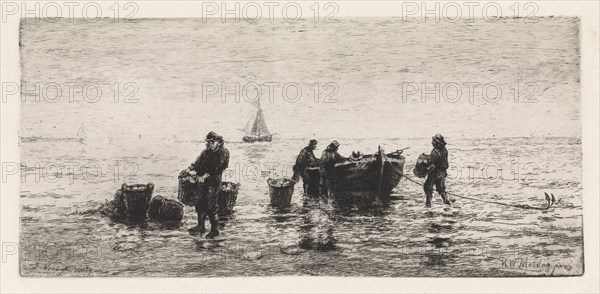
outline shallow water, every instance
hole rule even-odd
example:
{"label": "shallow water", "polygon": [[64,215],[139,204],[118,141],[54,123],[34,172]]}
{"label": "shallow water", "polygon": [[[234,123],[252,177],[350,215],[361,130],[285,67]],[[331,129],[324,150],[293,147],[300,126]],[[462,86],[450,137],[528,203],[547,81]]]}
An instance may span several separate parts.
{"label": "shallow water", "polygon": [[[387,19],[347,19],[338,24],[286,23],[244,25],[212,23],[204,24],[199,20],[143,20],[135,24],[101,22],[97,23],[23,24],[21,29],[23,76],[24,83],[96,82],[104,86],[102,99],[95,104],[79,100],[69,103],[66,91],[59,103],[35,102],[31,92],[21,111],[21,158],[24,177],[21,186],[21,274],[25,276],[166,276],[178,277],[299,275],[380,276],[482,276],[577,275],[583,272],[582,206],[578,26],[576,19],[554,18],[535,24],[512,23],[436,24],[403,23]],[[488,202],[458,198],[451,209],[444,209],[437,194],[432,208],[425,209],[422,188],[404,178],[389,198],[347,201],[306,198],[296,186],[291,207],[284,209],[269,207],[267,177],[291,176],[291,167],[298,152],[313,136],[320,141],[319,153],[331,139],[339,139],[343,156],[354,150],[372,154],[380,144],[387,152],[407,147],[405,173],[410,176],[418,154],[431,151],[430,136],[439,132],[447,137],[450,165],[447,187],[450,192]],[[186,231],[196,223],[194,208],[186,207],[184,219],[180,226],[155,223],[120,223],[93,212],[124,183],[155,183],[154,195],[176,198],[178,172],[188,166],[203,149],[202,137],[212,129],[224,135],[232,157],[224,179],[242,183],[234,215],[223,223],[222,236],[212,241]],[[301,83],[304,93],[299,103],[290,103],[277,96],[273,102],[262,101],[268,125],[277,135],[272,143],[244,144],[237,129],[243,127],[250,105],[246,101],[221,103],[219,94],[202,102],[201,82],[247,83],[268,81]],[[495,82],[507,88],[516,83],[538,82],[537,103],[514,103],[512,94],[507,90],[499,103],[462,99],[459,103],[400,101],[401,81],[427,82]],[[310,84],[334,82],[338,84],[337,103],[315,103]],[[136,83],[138,103],[114,103],[110,85]],[[544,207],[544,192],[553,193],[560,202],[549,210],[522,209],[490,203],[490,201]],[[73,138],[82,123],[87,135],[83,143]]]}
{"label": "shallow water", "polygon": [[[142,156],[135,159],[140,168],[136,175],[115,181],[109,172],[97,183],[85,181],[81,175],[74,175],[72,185],[67,177],[42,185],[33,181],[35,171],[31,171],[22,187],[22,239],[24,243],[22,270],[24,275],[56,275],[56,271],[32,270],[32,266],[57,263],[72,266],[64,275],[79,275],[73,268],[88,266],[92,275],[171,276],[306,275],[465,276],[532,275],[545,274],[538,269],[504,268],[502,260],[520,258],[552,264],[565,264],[575,267],[570,271],[561,271],[556,274],[578,274],[582,267],[576,268],[582,257],[582,211],[579,163],[581,159],[579,140],[563,138],[528,139],[505,138],[481,140],[460,139],[448,146],[451,166],[447,190],[460,195],[510,204],[527,204],[537,207],[544,207],[543,192],[553,192],[560,201],[559,205],[546,211],[521,209],[457,198],[452,209],[444,210],[440,199],[436,196],[433,209],[425,209],[421,187],[404,179],[388,199],[321,200],[303,196],[297,187],[290,207],[284,210],[270,207],[266,178],[292,174],[289,166],[295,154],[293,147],[301,148],[303,142],[276,140],[270,144],[251,145],[240,143],[227,144],[232,156],[231,168],[243,176],[235,180],[235,172],[225,174],[227,179],[242,183],[233,217],[223,222],[222,235],[214,242],[186,231],[197,223],[193,208],[187,206],[183,223],[174,227],[157,223],[123,224],[89,211],[97,207],[106,199],[110,199],[121,182],[154,182],[155,194],[175,198],[177,193],[177,174],[189,161],[178,157],[180,150],[197,149],[197,144],[190,142],[172,142],[157,156]],[[107,148],[77,143],[62,143],[60,150],[75,160]],[[428,149],[423,139],[382,140],[383,146],[401,146],[424,151]],[[487,178],[480,167],[489,166],[510,170],[530,163],[538,167],[516,175],[497,174],[489,167]],[[57,154],[26,153],[27,158],[35,157],[41,161],[54,161]],[[410,151],[406,153],[408,176],[418,152]],[[344,140],[343,146],[364,146],[365,152],[370,142]],[[107,162],[130,162],[131,158],[115,156],[101,159]],[[22,146],[25,152],[45,144],[33,142]],[[517,143],[524,155],[510,158]],[[263,172],[254,174],[244,172],[245,167]],[[264,165],[277,166],[271,175]],[[507,150],[504,156],[495,151],[499,147]],[[250,149],[256,158],[246,158]],[[537,148],[542,143],[552,147]],[[272,150],[288,150],[281,154]]]}

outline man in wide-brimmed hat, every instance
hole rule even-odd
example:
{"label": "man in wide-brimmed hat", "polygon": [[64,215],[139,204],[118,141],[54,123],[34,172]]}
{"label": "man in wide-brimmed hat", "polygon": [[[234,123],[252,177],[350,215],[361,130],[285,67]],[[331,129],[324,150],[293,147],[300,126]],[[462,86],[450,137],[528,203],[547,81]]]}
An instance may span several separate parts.
{"label": "man in wide-brimmed hat", "polygon": [[346,158],[340,155],[338,151],[340,144],[334,139],[323,152],[320,161],[321,187],[322,194],[327,196],[331,196],[335,185],[333,175],[335,164],[346,160]]}
{"label": "man in wide-brimmed hat", "polygon": [[208,238],[213,238],[219,235],[218,224],[218,195],[221,187],[222,173],[228,167],[229,159],[229,152],[224,146],[224,141],[221,136],[211,131],[206,135],[206,147],[193,163],[188,167],[187,172],[191,171],[195,171],[203,185],[197,202],[195,206],[198,217],[198,225],[190,230],[192,231],[205,232],[205,219],[207,215],[211,225],[211,231],[205,236]]}
{"label": "man in wide-brimmed hat", "polygon": [[304,194],[308,194],[309,177],[308,172],[308,168],[318,166],[319,161],[314,154],[313,151],[316,150],[318,142],[314,139],[311,139],[308,145],[302,149],[297,157],[295,165],[293,167],[294,174],[292,178],[295,182],[298,182],[300,177],[302,178],[303,182],[303,188]]}
{"label": "man in wide-brimmed hat", "polygon": [[426,206],[430,208],[431,204],[434,184],[437,191],[440,195],[444,203],[445,204],[450,205],[450,201],[446,192],[445,181],[447,174],[447,170],[449,166],[448,161],[448,152],[445,147],[446,143],[443,136],[440,134],[436,134],[432,138],[433,149],[428,159],[427,177],[424,186],[424,191],[426,195]]}

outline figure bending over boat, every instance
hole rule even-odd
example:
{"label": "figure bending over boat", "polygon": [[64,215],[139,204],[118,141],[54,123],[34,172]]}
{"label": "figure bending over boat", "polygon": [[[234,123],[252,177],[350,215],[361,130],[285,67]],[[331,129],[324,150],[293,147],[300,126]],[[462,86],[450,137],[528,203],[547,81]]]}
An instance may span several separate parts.
{"label": "figure bending over boat", "polygon": [[307,146],[302,149],[297,157],[296,162],[293,168],[294,173],[292,179],[294,182],[298,182],[301,176],[303,183],[303,191],[306,195],[308,192],[309,179],[308,168],[313,167],[319,166],[319,159],[316,158],[313,151],[316,150],[318,142],[314,139],[312,139]]}

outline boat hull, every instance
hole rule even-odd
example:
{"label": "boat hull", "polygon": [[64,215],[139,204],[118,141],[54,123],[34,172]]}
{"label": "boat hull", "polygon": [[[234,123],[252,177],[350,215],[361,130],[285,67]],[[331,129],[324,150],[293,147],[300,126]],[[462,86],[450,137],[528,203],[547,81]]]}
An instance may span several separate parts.
{"label": "boat hull", "polygon": [[250,136],[245,136],[242,138],[243,142],[249,143],[260,142],[271,142],[272,140],[272,135],[267,135],[269,136],[256,136],[258,137]]}
{"label": "boat hull", "polygon": [[376,192],[385,194],[389,194],[399,183],[403,174],[403,167],[406,159],[401,155],[391,156],[384,156],[375,156],[355,161],[350,161],[335,165],[334,173],[334,192]]}

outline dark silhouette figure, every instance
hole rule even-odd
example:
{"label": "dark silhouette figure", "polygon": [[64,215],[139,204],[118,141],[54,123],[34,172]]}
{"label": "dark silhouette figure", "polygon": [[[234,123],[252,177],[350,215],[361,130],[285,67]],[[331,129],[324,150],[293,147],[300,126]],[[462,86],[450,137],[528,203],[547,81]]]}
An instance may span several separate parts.
{"label": "dark silhouette figure", "polygon": [[430,208],[434,186],[445,204],[451,205],[446,192],[445,181],[447,174],[447,170],[449,166],[448,161],[448,152],[445,147],[446,143],[442,135],[438,134],[432,137],[432,141],[433,149],[428,159],[427,177],[423,187],[426,195],[426,206]]}

